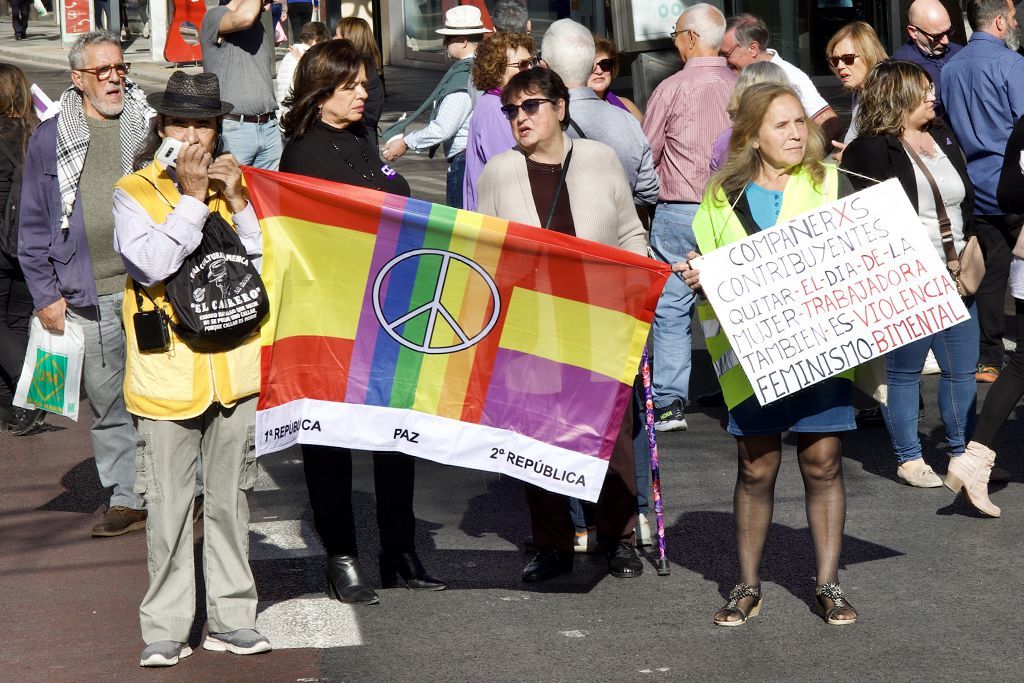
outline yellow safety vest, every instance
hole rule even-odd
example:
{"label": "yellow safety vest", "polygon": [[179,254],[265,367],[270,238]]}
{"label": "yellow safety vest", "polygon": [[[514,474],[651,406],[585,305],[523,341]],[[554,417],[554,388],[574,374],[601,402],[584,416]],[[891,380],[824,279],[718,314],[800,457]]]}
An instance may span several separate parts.
{"label": "yellow safety vest", "polygon": [[[227,351],[211,353],[194,351],[171,330],[171,345],[168,351],[160,353],[138,351],[132,318],[138,310],[133,281],[129,276],[126,283],[123,307],[123,317],[127,340],[126,373],[124,388],[126,407],[132,414],[152,419],[188,419],[202,414],[213,402],[229,407],[245,397],[258,393],[260,381],[260,347],[259,334],[255,333],[238,347]],[[164,167],[155,161],[146,167],[121,179],[117,185],[143,207],[155,223],[163,224],[181,198],[173,181],[164,171]],[[165,301],[164,284],[143,289],[143,310],[150,310],[154,304],[175,317],[170,305]],[[207,204],[230,224],[232,215],[224,198],[212,194]]]}
{"label": "yellow safety vest", "polygon": [[[701,297],[698,306],[698,311],[708,350],[721,386],[727,407],[731,409],[743,402],[755,393],[709,302]],[[716,200],[706,193],[694,219],[693,228],[699,251],[704,254],[744,238],[748,234],[723,193],[720,189]],[[815,188],[811,175],[802,169],[792,175],[786,185],[778,221],[788,220],[838,198],[838,169],[833,165],[826,165],[824,188]],[[853,381],[852,369],[838,375]]]}

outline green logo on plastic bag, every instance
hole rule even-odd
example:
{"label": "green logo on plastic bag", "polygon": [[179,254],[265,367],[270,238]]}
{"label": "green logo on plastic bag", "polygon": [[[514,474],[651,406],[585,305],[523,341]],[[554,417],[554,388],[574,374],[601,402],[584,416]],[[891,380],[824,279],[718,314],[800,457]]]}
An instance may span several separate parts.
{"label": "green logo on plastic bag", "polygon": [[62,413],[64,406],[65,380],[68,360],[66,356],[51,353],[41,349],[37,349],[37,358],[27,399],[39,408],[52,412]]}

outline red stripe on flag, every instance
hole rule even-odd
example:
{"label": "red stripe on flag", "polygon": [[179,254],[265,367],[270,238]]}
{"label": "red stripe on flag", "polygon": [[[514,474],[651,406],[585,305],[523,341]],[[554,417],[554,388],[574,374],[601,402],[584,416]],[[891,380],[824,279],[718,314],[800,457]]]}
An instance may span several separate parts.
{"label": "red stripe on flag", "polygon": [[300,336],[276,341],[272,347],[263,347],[261,355],[262,382],[258,405],[260,411],[302,398],[340,402],[344,401],[351,356],[354,344],[353,340],[329,337],[311,336]]}
{"label": "red stripe on flag", "polygon": [[247,167],[243,171],[257,215],[260,219],[281,216],[373,234],[377,234],[383,204],[390,195],[382,192],[295,174],[268,171]]}

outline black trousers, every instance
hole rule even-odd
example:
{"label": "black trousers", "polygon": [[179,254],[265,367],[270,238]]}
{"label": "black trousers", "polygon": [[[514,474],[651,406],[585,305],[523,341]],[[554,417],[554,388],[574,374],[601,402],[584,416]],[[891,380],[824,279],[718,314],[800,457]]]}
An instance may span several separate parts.
{"label": "black trousers", "polygon": [[33,303],[23,274],[17,262],[9,259],[0,251],[0,406],[10,406],[22,368],[27,347],[29,324],[33,311]]}
{"label": "black trousers", "polygon": [[32,0],[9,0],[12,18],[12,26],[14,35],[24,37],[27,29],[29,18],[29,13],[32,6]]}
{"label": "black trousers", "polygon": [[[992,446],[999,431],[1024,394],[1024,347],[1020,347],[1010,355],[1006,366],[989,390],[978,418],[972,439],[988,447]],[[1015,309],[1019,321],[1024,314],[1024,301],[1015,298]]]}
{"label": "black trousers", "polygon": [[[329,555],[345,555],[358,556],[355,524],[352,508],[352,455],[349,449],[309,445],[302,445],[304,470],[315,527]],[[411,456],[395,452],[379,452],[373,454],[377,520],[382,554],[415,552],[415,521],[413,506],[415,462]]]}
{"label": "black trousers", "polygon": [[1005,330],[1005,319],[1004,310],[1006,290],[1013,247],[1021,226],[1012,224],[1002,215],[975,216],[977,233],[985,258],[985,275],[975,296],[980,330],[979,365],[1001,366],[1004,354],[1003,341]]}
{"label": "black trousers", "polygon": [[[287,6],[288,14],[288,21],[290,25],[294,44],[302,42],[299,37],[302,26],[311,21],[313,12],[313,2],[289,2]],[[329,32],[332,27],[328,26]]]}
{"label": "black trousers", "polygon": [[[633,411],[627,410],[613,450],[608,469],[596,507],[596,522],[599,544],[606,550],[612,550],[621,542],[632,543],[638,515],[636,477],[632,437]],[[568,497],[527,484],[526,493],[536,550],[554,549],[571,551],[573,547],[574,529],[570,514]]]}

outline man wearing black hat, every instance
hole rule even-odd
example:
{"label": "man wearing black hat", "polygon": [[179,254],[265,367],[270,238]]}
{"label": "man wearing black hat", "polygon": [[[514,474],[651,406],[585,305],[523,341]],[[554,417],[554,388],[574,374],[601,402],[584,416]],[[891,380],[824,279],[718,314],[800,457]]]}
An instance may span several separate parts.
{"label": "man wearing black hat", "polygon": [[149,512],[147,540],[150,585],[139,609],[145,647],[140,666],[169,666],[192,653],[187,642],[194,618],[195,598],[192,541],[193,487],[200,456],[205,492],[204,557],[208,631],[204,649],[245,655],[270,651],[270,642],[255,630],[257,595],[247,555],[248,509],[246,493],[254,485],[255,469],[253,432],[259,379],[259,337],[255,333],[236,346],[214,352],[200,351],[178,336],[174,326],[164,330],[171,340],[161,348],[148,345],[138,313],[157,309],[174,317],[176,313],[165,295],[165,282],[178,272],[186,258],[200,246],[208,219],[217,222],[216,214],[234,228],[247,256],[258,268],[262,250],[260,225],[245,191],[240,166],[231,154],[217,155],[221,120],[233,105],[220,99],[219,81],[213,73],[190,76],[179,70],[171,76],[165,92],[148,95],[147,101],[158,113],[156,131],[144,149],[154,154],[136,164],[140,169],[118,181],[114,193],[114,248],[122,258],[129,277],[125,290],[123,315],[127,334],[127,356],[124,392],[127,409],[136,416],[140,448],[136,490],[144,491]]}

